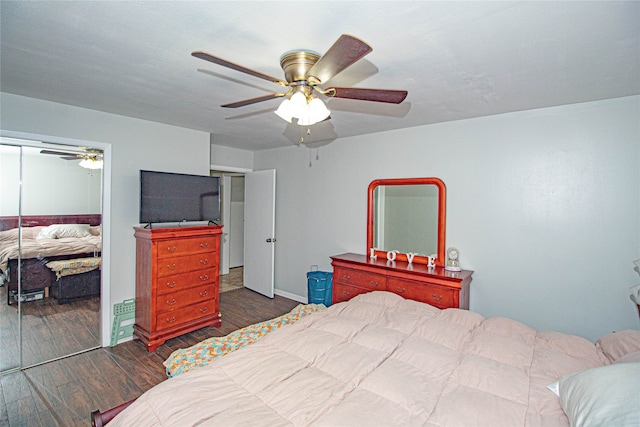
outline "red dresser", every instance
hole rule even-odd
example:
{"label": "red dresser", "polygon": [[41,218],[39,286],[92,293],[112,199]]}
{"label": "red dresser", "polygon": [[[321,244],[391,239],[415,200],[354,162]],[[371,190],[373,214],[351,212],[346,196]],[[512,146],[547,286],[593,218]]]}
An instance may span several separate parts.
{"label": "red dresser", "polygon": [[465,270],[457,272],[448,271],[441,267],[428,268],[425,264],[411,264],[401,261],[391,262],[384,259],[372,259],[365,255],[350,253],[332,256],[333,276],[333,304],[348,300],[359,294],[376,290],[393,292],[405,298],[427,303],[440,308],[469,308],[469,288],[473,271]]}
{"label": "red dresser", "polygon": [[135,227],[136,247],[136,321],[134,327],[134,336],[142,341],[150,352],[154,351],[168,339],[208,326],[220,327],[219,291],[220,226],[203,226],[201,227],[163,228],[153,229]]}

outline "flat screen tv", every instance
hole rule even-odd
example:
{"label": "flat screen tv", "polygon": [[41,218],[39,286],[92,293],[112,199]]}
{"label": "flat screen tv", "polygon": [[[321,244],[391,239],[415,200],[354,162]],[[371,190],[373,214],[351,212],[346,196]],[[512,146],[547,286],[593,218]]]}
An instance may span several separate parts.
{"label": "flat screen tv", "polygon": [[140,224],[206,221],[219,222],[221,217],[220,200],[220,179],[216,177],[140,170]]}

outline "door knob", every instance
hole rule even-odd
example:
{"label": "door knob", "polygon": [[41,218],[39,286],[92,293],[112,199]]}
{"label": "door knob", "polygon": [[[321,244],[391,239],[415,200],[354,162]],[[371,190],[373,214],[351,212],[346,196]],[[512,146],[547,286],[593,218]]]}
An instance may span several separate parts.
{"label": "door knob", "polygon": [[276,238],[267,238],[266,241],[268,243],[276,242]]}

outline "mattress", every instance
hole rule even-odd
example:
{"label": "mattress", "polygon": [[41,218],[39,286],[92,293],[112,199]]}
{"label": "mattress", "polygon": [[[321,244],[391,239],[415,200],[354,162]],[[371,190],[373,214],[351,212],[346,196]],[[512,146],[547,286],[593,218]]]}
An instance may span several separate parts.
{"label": "mattress", "polygon": [[70,255],[101,252],[101,236],[97,235],[90,235],[83,237],[45,238],[41,239],[37,238],[39,232],[47,227],[27,227],[23,228],[21,241],[19,238],[18,229],[14,229],[0,232],[0,272],[6,273],[9,260],[17,259],[19,254],[23,260],[32,258],[45,259],[53,256]]}
{"label": "mattress", "polygon": [[371,292],[312,314],[291,325],[281,327],[252,344],[217,359],[211,363],[165,381],[146,392],[112,421],[109,426],[192,426],[196,425],[335,426],[565,426],[570,424],[560,398],[549,386],[572,373],[597,370],[611,364],[612,360],[600,346],[580,337],[554,332],[539,332],[517,321],[499,317],[485,318],[477,313],[459,309],[440,309],[386,292]]}

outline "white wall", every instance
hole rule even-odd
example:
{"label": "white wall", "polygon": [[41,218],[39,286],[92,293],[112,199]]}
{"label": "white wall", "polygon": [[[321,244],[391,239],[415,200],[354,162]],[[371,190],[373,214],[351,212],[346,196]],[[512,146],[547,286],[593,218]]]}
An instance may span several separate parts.
{"label": "white wall", "polygon": [[[3,130],[31,133],[111,144],[111,219],[110,234],[112,250],[109,275],[110,279],[110,314],[112,304],[135,296],[135,241],[132,228],[138,224],[139,196],[139,169],[209,175],[210,134],[202,132],[50,102],[4,93],[0,93],[0,122]],[[110,331],[111,320],[107,324]]]}
{"label": "white wall", "polygon": [[471,287],[470,308],[486,316],[510,316],[538,329],[553,329],[583,336],[593,340],[606,333],[625,328],[639,328],[637,310],[629,299],[629,287],[639,282],[631,261],[640,258],[640,96],[513,113],[337,140],[319,149],[319,158],[310,165],[308,149],[295,147],[255,152],[254,170],[277,168],[276,288],[292,294],[306,295],[306,273],[312,263],[330,271],[330,255],[348,252],[365,253],[367,186],[372,179],[402,177],[440,177],[447,185],[447,246],[456,246],[461,252],[461,267],[475,271]]}
{"label": "white wall", "polygon": [[212,134],[210,138],[211,144],[210,158],[212,170],[221,169],[227,171],[241,170],[245,171],[253,169],[253,153],[249,151],[222,146],[215,145],[216,136]]}
{"label": "white wall", "polygon": [[[23,215],[84,214],[101,213],[101,178],[102,174],[100,170],[94,171],[77,166],[80,160],[66,160],[57,156],[40,154],[40,149],[24,149],[23,151],[23,177],[22,182],[23,186],[21,204],[20,209]],[[0,216],[17,216],[19,212],[19,198],[20,188],[19,183],[21,158],[19,147],[4,148],[0,154]]]}

